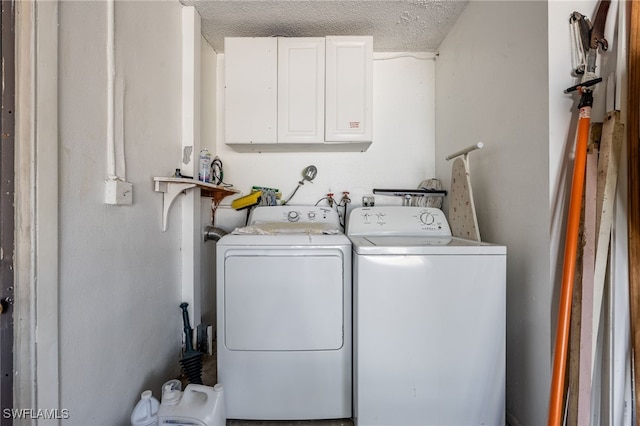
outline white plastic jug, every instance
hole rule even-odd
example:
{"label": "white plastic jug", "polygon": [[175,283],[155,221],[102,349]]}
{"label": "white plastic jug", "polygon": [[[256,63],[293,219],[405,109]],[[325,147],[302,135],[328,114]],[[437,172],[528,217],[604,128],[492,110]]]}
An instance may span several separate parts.
{"label": "white plastic jug", "polygon": [[162,389],[162,404],[167,405],[171,405],[176,404],[181,401],[182,395],[182,385],[179,379],[174,379],[164,383]]}
{"label": "white plastic jug", "polygon": [[169,381],[163,387],[163,395],[158,414],[159,425],[166,425],[177,426],[182,425],[215,426],[226,426],[226,411],[224,397],[224,390],[222,384],[217,384],[213,387],[195,384],[188,384],[182,393]]}
{"label": "white plastic jug", "polygon": [[134,408],[131,415],[131,426],[157,426],[158,424],[159,401],[152,395],[152,390],[146,390],[141,394],[141,398]]}

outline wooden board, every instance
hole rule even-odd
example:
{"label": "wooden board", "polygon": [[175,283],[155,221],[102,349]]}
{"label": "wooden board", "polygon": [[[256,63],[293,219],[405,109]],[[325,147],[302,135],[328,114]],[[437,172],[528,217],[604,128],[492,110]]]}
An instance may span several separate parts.
{"label": "wooden board", "polygon": [[614,215],[614,206],[620,155],[623,138],[624,127],[620,121],[620,114],[617,110],[607,114],[603,127],[598,164],[597,211],[596,223],[597,228],[595,258],[595,265],[593,273],[593,311],[592,328],[593,332],[592,339],[592,363],[595,362],[595,355],[596,351],[599,325],[603,308],[603,300],[610,242]]}
{"label": "wooden board", "polygon": [[628,3],[630,14],[628,58],[628,134],[627,145],[628,167],[628,188],[627,207],[628,229],[628,257],[631,325],[634,380],[636,385],[635,400],[635,412],[637,417],[640,412],[640,401],[638,389],[640,382],[640,245],[640,132],[640,116],[640,2],[633,1]]}
{"label": "wooden board", "polygon": [[[571,314],[568,371],[567,413],[566,426],[578,426],[589,423],[591,393],[590,354],[591,331],[593,283],[593,275],[595,252],[596,208],[598,145],[601,133],[602,123],[592,123],[587,156],[581,225],[578,245],[579,249],[576,260],[576,273],[574,283]],[[585,422],[585,412],[587,421]]]}
{"label": "wooden board", "polygon": [[[566,399],[567,411],[565,424],[568,426],[579,426],[578,419],[578,409],[580,378],[580,354],[581,326],[583,269],[581,265],[583,264],[582,252],[579,251],[576,261],[576,273],[572,297],[572,302],[570,322],[569,345],[568,368],[568,389],[566,393]],[[583,246],[584,236],[584,229],[581,229],[579,242],[579,246]],[[583,217],[584,215],[584,205],[583,207]]]}

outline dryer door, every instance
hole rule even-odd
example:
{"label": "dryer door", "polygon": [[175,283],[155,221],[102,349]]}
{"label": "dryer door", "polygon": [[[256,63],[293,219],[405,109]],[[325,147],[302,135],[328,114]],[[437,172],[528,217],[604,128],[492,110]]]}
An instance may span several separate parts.
{"label": "dryer door", "polygon": [[335,350],[343,347],[343,289],[344,283],[343,254],[339,251],[288,251],[272,250],[253,255],[246,252],[237,254],[229,253],[225,260],[224,287],[225,345],[230,350],[295,351],[314,350]]}

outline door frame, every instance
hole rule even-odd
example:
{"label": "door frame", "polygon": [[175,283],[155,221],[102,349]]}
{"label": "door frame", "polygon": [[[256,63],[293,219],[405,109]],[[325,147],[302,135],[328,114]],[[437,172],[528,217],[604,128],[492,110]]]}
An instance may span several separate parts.
{"label": "door frame", "polygon": [[58,188],[58,0],[37,0],[32,2],[16,1],[16,69],[20,70],[16,75],[15,214],[15,262],[14,353],[21,355],[14,357],[15,380],[14,385],[14,407],[24,409],[60,409],[59,354]]}
{"label": "door frame", "polygon": [[[1,76],[2,86],[0,132],[1,136],[0,155],[0,252],[2,253],[0,265],[0,300],[2,311],[0,317],[0,341],[4,342],[0,347],[0,407],[5,408],[13,408],[14,347],[8,342],[13,342],[14,330],[13,312],[14,286],[14,232],[15,228],[14,207],[15,108],[15,4],[12,0],[2,2],[0,7],[2,42],[0,50],[2,63],[7,65],[2,67]],[[5,416],[4,409],[0,419],[0,425],[12,425],[12,418]]]}

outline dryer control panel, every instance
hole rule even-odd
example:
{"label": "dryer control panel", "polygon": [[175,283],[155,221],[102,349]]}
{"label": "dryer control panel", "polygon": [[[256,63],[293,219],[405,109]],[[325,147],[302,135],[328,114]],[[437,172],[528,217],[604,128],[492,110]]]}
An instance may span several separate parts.
{"label": "dryer control panel", "polygon": [[337,211],[329,207],[313,206],[298,206],[286,205],[284,206],[269,206],[257,207],[252,210],[248,223],[251,225],[258,223],[273,222],[298,223],[316,223],[334,225],[338,227],[340,223]]}
{"label": "dryer control panel", "polygon": [[451,236],[451,231],[445,215],[440,209],[427,207],[397,206],[376,206],[356,208],[351,211],[348,221],[347,230],[347,235],[376,235],[429,236]]}

